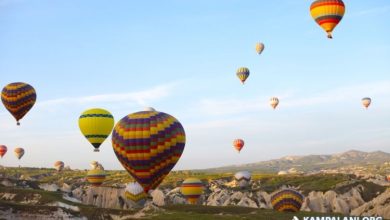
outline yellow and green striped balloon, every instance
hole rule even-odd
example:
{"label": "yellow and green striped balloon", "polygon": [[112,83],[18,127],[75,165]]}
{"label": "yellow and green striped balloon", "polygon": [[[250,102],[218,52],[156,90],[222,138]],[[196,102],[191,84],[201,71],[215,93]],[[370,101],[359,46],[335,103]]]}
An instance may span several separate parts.
{"label": "yellow and green striped balloon", "polygon": [[200,179],[194,178],[187,178],[182,184],[180,189],[182,194],[185,196],[189,204],[196,204],[198,201],[199,197],[203,194],[204,188],[203,184]]}
{"label": "yellow and green striped balloon", "polygon": [[111,113],[106,110],[98,108],[95,108],[84,111],[79,118],[79,127],[82,133],[93,146],[95,148],[94,152],[99,152],[100,145],[104,142],[111,132],[113,128],[114,124],[114,119]]}
{"label": "yellow and green striped balloon", "polygon": [[86,176],[87,180],[92,186],[100,186],[104,182],[106,178],[106,174],[104,170],[98,169],[94,169],[89,171],[88,170],[87,177]]}

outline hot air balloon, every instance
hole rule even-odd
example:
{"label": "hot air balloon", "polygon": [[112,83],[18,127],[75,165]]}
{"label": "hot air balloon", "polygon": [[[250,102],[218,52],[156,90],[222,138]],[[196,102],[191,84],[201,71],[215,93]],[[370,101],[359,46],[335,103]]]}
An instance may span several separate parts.
{"label": "hot air balloon", "polygon": [[312,17],[316,22],[319,25],[327,32],[328,36],[328,38],[332,39],[332,32],[335,27],[336,27],[343,17],[343,16],[345,12],[345,6],[342,0],[316,0],[311,4],[310,11]]}
{"label": "hot air balloon", "polygon": [[245,67],[242,67],[238,69],[236,73],[237,77],[238,77],[242,84],[244,84],[244,83],[248,77],[249,77],[250,73],[249,69]]}
{"label": "hot air balloon", "polygon": [[367,97],[366,97],[362,99],[362,103],[363,105],[366,109],[370,106],[371,102],[371,98]]}
{"label": "hot air balloon", "polygon": [[17,125],[21,125],[20,124],[19,120],[22,119],[33,106],[36,100],[36,94],[35,89],[30,85],[25,83],[19,82],[11,83],[5,86],[2,91],[1,98],[3,103],[5,107],[13,116],[17,120]]}
{"label": "hot air balloon", "polygon": [[240,152],[244,145],[244,141],[241,139],[237,139],[233,141],[233,146],[240,154]]}
{"label": "hot air balloon", "polygon": [[142,206],[146,201],[148,195],[145,193],[143,187],[137,182],[131,182],[127,184],[125,190],[125,198],[133,202],[137,205]]}
{"label": "hot air balloon", "polygon": [[390,176],[389,174],[386,178],[387,181],[390,182]]}
{"label": "hot air balloon", "polygon": [[154,108],[150,107],[146,107],[145,110],[146,111],[156,111]]}
{"label": "hot air balloon", "polygon": [[20,147],[16,148],[15,147],[14,152],[15,156],[20,160],[23,156],[25,152],[23,148],[18,148]]}
{"label": "hot air balloon", "polygon": [[87,181],[93,186],[100,186],[104,181],[106,177],[106,174],[104,170],[98,169],[94,169],[89,171],[88,170],[87,177]]}
{"label": "hot air balloon", "polygon": [[300,209],[302,205],[304,197],[299,192],[292,189],[285,189],[279,191],[275,193],[271,196],[271,203],[273,207],[273,209],[282,212],[298,212]]}
{"label": "hot air balloon", "polygon": [[155,189],[175,165],[179,159],[184,149],[185,143],[185,133],[184,129],[179,121],[170,115],[162,112],[154,111],[141,111],[126,116],[119,121],[114,128],[112,135],[112,141],[113,149],[118,159],[123,166],[129,173],[144,189],[146,193],[151,189]]}
{"label": "hot air balloon", "polygon": [[256,51],[259,55],[263,52],[264,48],[264,44],[260,42],[256,43],[256,48],[255,46]]}
{"label": "hot air balloon", "polygon": [[279,99],[276,97],[272,97],[270,100],[270,104],[273,109],[274,109],[278,106],[279,102]]}
{"label": "hot air balloon", "polygon": [[111,113],[104,109],[94,108],[95,109],[90,109],[83,112],[79,118],[79,127],[82,133],[93,146],[95,152],[99,152],[99,147],[105,140],[111,132],[113,128],[114,124],[114,119]]}
{"label": "hot air balloon", "polygon": [[2,159],[3,157],[6,153],[7,151],[7,147],[4,145],[0,145],[0,155]]}
{"label": "hot air balloon", "polygon": [[251,179],[251,173],[247,171],[241,171],[237,172],[234,176],[234,179],[239,187],[244,188],[248,186]]}
{"label": "hot air balloon", "polygon": [[92,161],[90,164],[90,165],[92,169],[96,169],[99,163],[96,161]]}
{"label": "hot air balloon", "polygon": [[60,161],[56,161],[54,164],[54,168],[58,171],[62,171],[64,167],[64,162]]}
{"label": "hot air balloon", "polygon": [[189,204],[196,204],[198,201],[199,197],[203,194],[204,188],[203,184],[199,179],[195,178],[187,178],[182,184],[180,189],[182,194],[185,196]]}

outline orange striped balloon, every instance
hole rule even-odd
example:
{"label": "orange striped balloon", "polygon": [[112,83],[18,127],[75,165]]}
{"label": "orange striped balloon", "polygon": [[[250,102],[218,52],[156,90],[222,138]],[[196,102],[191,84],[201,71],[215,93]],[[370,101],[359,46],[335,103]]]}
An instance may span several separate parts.
{"label": "orange striped balloon", "polygon": [[342,0],[316,0],[311,4],[310,11],[312,17],[316,22],[319,25],[327,32],[328,36],[328,38],[332,38],[332,32],[341,20],[342,19],[345,12],[345,6]]}
{"label": "orange striped balloon", "polygon": [[244,141],[241,139],[237,139],[233,141],[233,147],[239,152],[241,151],[244,145]]}

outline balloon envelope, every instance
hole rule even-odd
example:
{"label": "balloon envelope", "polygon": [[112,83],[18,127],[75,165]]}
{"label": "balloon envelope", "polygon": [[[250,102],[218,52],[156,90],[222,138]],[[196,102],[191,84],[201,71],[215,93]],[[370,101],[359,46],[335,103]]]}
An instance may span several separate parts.
{"label": "balloon envelope", "polygon": [[90,109],[83,112],[79,118],[79,127],[82,133],[93,146],[95,148],[94,152],[98,152],[100,146],[106,139],[111,132],[113,128],[114,124],[114,119],[111,113],[106,110],[98,108],[93,108],[95,109]]}
{"label": "balloon envelope", "polygon": [[366,109],[370,106],[371,102],[371,98],[367,97],[366,97],[362,99],[362,104]]}
{"label": "balloon envelope", "polygon": [[163,112],[153,111],[141,111],[126,116],[117,123],[112,134],[112,141],[113,149],[118,159],[123,166],[136,181],[143,187],[145,192],[156,188],[175,165],[179,159],[184,149],[185,143],[185,132],[180,122],[172,116]]}
{"label": "balloon envelope", "polygon": [[36,93],[34,88],[30,85],[26,83],[20,82],[12,83],[5,86],[2,91],[1,98],[3,103],[5,107],[13,116],[16,120],[19,126],[19,120],[23,118],[33,106],[36,101]]}
{"label": "balloon envelope", "polygon": [[248,77],[249,77],[250,73],[249,69],[245,67],[243,67],[239,68],[236,72],[237,77],[238,77],[242,84],[244,84]]}
{"label": "balloon envelope", "polygon": [[343,17],[343,16],[345,12],[345,6],[342,0],[316,0],[311,4],[310,11],[312,17],[318,25],[327,32],[328,36],[328,38],[332,38],[332,32],[335,27],[336,27]]}
{"label": "balloon envelope", "polygon": [[270,100],[270,104],[273,109],[274,109],[278,106],[279,102],[279,99],[276,97],[272,97]]}
{"label": "balloon envelope", "polygon": [[131,182],[127,184],[125,190],[125,198],[137,204],[142,205],[146,202],[147,196],[147,195],[144,191],[143,187],[137,182]]}
{"label": "balloon envelope", "polygon": [[182,184],[180,189],[182,194],[186,197],[187,201],[191,204],[196,204],[200,196],[203,194],[204,188],[203,184],[199,179],[195,178],[187,178]]}
{"label": "balloon envelope", "polygon": [[233,147],[239,152],[241,151],[244,145],[244,141],[241,139],[237,139],[233,141]]}
{"label": "balloon envelope", "polygon": [[14,151],[15,156],[20,160],[23,156],[25,152],[23,148],[15,148]]}
{"label": "balloon envelope", "polygon": [[88,171],[87,176],[87,181],[93,186],[99,186],[103,183],[106,178],[106,174],[104,170],[97,169],[93,169],[93,170]]}
{"label": "balloon envelope", "polygon": [[56,161],[54,164],[54,168],[58,171],[62,171],[64,167],[64,162],[60,161]]}
{"label": "balloon envelope", "polygon": [[7,151],[7,147],[4,145],[0,145],[0,154],[1,158],[5,155]]}
{"label": "balloon envelope", "polygon": [[234,179],[239,186],[243,188],[248,186],[251,179],[251,173],[247,171],[241,171],[237,172],[234,176]]}
{"label": "balloon envelope", "polygon": [[271,203],[273,207],[273,209],[278,211],[285,212],[298,212],[300,209],[302,205],[303,201],[304,198],[302,194],[292,189],[285,189],[279,191],[275,193],[271,196]]}
{"label": "balloon envelope", "polygon": [[256,44],[256,48],[255,46],[256,51],[259,55],[263,52],[264,48],[265,48],[263,43],[259,42],[257,43]]}

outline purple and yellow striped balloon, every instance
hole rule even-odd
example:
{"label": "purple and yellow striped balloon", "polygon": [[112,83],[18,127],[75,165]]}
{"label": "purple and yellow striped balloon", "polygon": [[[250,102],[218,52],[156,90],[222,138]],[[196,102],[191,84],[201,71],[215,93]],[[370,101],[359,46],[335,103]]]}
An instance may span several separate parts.
{"label": "purple and yellow striped balloon", "polygon": [[286,189],[278,191],[271,196],[271,203],[273,207],[273,209],[282,212],[298,212],[301,208],[303,201],[304,198],[302,194],[295,190],[291,189]]}
{"label": "purple and yellow striped balloon", "polygon": [[141,111],[126,116],[119,121],[114,128],[112,135],[112,141],[113,149],[118,159],[131,176],[143,187],[146,193],[151,189],[155,189],[163,180],[175,165],[181,156],[185,146],[185,131],[179,121],[170,115],[162,112],[152,111]]}
{"label": "purple and yellow striped balloon", "polygon": [[11,83],[5,86],[2,91],[1,98],[3,103],[5,107],[13,116],[16,120],[18,125],[20,125],[19,120],[22,119],[33,106],[36,100],[36,94],[35,89],[30,85],[25,83],[19,82]]}

